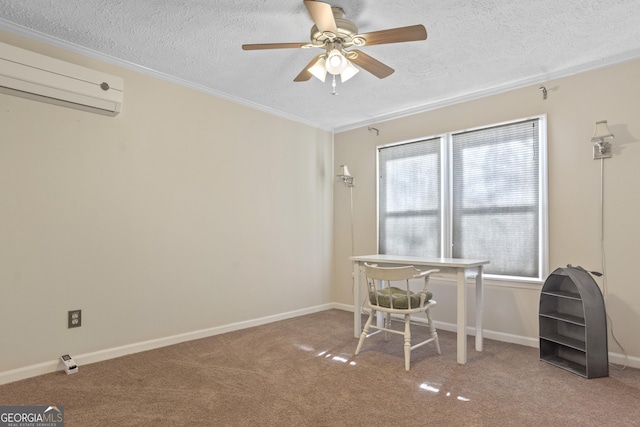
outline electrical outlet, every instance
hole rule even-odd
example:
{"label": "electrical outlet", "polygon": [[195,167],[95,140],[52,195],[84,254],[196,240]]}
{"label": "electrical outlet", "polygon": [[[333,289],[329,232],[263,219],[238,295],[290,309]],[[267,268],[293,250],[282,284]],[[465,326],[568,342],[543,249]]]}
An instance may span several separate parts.
{"label": "electrical outlet", "polygon": [[70,310],[72,311],[68,311],[68,328],[71,328],[80,327],[82,322],[81,311],[82,310]]}

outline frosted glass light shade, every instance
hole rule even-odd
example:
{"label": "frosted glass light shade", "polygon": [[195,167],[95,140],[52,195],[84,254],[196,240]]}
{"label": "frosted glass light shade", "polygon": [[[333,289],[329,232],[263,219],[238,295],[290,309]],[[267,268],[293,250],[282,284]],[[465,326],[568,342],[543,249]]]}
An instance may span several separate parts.
{"label": "frosted glass light shade", "polygon": [[341,76],[341,80],[343,83],[345,82],[354,76],[359,72],[359,69],[353,65],[350,61],[347,60],[347,66],[344,71],[340,74]]}
{"label": "frosted glass light shade", "polygon": [[324,57],[322,57],[311,67],[308,70],[313,76],[317,78],[323,82],[325,82],[326,74],[327,74],[327,70],[325,66],[326,61]]}
{"label": "frosted glass light shade", "polygon": [[338,49],[334,49],[329,52],[326,61],[326,70],[330,73],[334,75],[341,74],[345,70],[348,65],[347,60]]}

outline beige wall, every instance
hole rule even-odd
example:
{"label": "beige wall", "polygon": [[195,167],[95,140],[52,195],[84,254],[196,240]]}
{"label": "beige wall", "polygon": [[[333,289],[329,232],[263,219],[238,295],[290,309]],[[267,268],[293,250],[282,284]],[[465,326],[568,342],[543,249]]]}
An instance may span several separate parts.
{"label": "beige wall", "polygon": [[[333,174],[331,134],[222,99],[0,31],[1,41],[123,77],[126,86],[122,113],[113,118],[0,94],[0,349],[0,373],[56,360],[62,354],[80,355],[228,324],[307,310],[330,303]],[[67,310],[83,309],[83,327],[66,329]]]}
{"label": "beige wall", "polygon": [[[335,167],[346,163],[357,181],[354,190],[355,254],[376,253],[376,146],[546,113],[548,125],[550,270],[570,264],[602,271],[600,244],[600,161],[593,161],[590,140],[596,120],[607,119],[614,136],[614,157],[605,161],[605,239],[607,276],[606,297],[608,310],[615,334],[636,365],[640,368],[640,339],[637,330],[640,319],[640,285],[636,267],[640,232],[640,91],[640,60],[543,83],[549,91],[547,100],[543,100],[537,85],[406,117],[374,124],[379,131],[379,136],[363,127],[339,133],[335,137]],[[539,285],[489,283],[486,288],[485,321],[488,336],[537,346]],[[335,190],[335,264],[333,298],[337,303],[352,304],[350,265],[347,259],[350,251],[348,192]],[[453,283],[435,281],[433,286],[438,302],[434,315],[437,321],[455,324],[455,291]],[[609,338],[609,352],[622,354],[622,350]],[[474,310],[469,308],[469,318],[472,322]]]}

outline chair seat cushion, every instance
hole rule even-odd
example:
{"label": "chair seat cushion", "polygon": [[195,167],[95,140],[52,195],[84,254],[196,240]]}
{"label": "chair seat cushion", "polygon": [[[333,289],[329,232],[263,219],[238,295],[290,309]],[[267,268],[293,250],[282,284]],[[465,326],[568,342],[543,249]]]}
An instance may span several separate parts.
{"label": "chair seat cushion", "polygon": [[[392,287],[379,290],[376,291],[378,295],[378,300],[376,303],[376,296],[374,292],[369,292],[369,298],[370,304],[374,306],[379,305],[380,307],[391,308],[391,299],[393,302],[393,308],[400,309],[409,309],[408,301],[410,298],[411,308],[415,308],[419,307],[420,301],[420,293],[410,292],[408,299],[407,296],[407,291],[396,287]],[[431,292],[427,292],[425,302],[429,301],[433,296]]]}

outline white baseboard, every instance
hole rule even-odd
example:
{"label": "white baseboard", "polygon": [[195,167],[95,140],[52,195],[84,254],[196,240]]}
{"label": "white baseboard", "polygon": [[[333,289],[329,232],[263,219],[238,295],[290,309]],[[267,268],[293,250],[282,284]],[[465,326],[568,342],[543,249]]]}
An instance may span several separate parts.
{"label": "white baseboard", "polygon": [[0,385],[9,383],[29,378],[54,372],[58,370],[62,370],[62,363],[58,361],[50,361],[6,371],[0,373]]}
{"label": "white baseboard", "polygon": [[[539,338],[522,336],[484,329],[484,338],[530,347],[539,348]],[[640,358],[631,356],[626,356],[619,353],[609,352],[608,356],[610,364],[616,364],[610,369],[620,369],[626,367],[640,369]],[[457,328],[455,324],[443,322],[434,321],[435,328],[451,332],[456,332]],[[354,312],[355,308],[351,305],[339,304],[334,303],[332,308],[340,309],[345,311]],[[474,327],[467,327],[467,335],[475,336],[476,331]],[[421,322],[426,322],[426,319],[418,317],[412,317],[412,321]]]}
{"label": "white baseboard", "polygon": [[623,369],[627,367],[633,368],[640,369],[640,358],[631,356],[626,356],[622,354],[609,352],[609,361],[610,365],[615,363],[615,366],[610,366],[610,371],[613,369]]}
{"label": "white baseboard", "polygon": [[[337,309],[350,312],[354,312],[354,306],[336,303],[331,303],[264,317],[220,326],[127,345],[73,356],[79,366],[90,364],[144,351],[150,350],[197,339],[208,337],[275,322],[331,309]],[[54,372],[64,369],[59,359],[6,371],[0,373],[0,385]],[[498,341],[538,348],[539,344],[538,338],[520,336],[484,329],[484,337]],[[624,366],[640,369],[640,358],[609,352],[609,362],[617,365],[611,369],[619,369]],[[447,331],[456,332],[456,324],[434,321],[436,328]],[[469,335],[475,335],[475,328],[470,327],[466,330]]]}
{"label": "white baseboard", "polygon": [[[484,329],[484,337],[490,339],[502,342],[511,343],[535,348],[539,348],[539,338],[521,336],[510,334]],[[608,353],[609,363],[611,364],[620,365],[618,366],[612,367],[612,369],[626,367],[640,369],[640,358],[636,357],[628,356],[618,353],[610,352]],[[436,328],[453,332],[456,332],[456,325],[454,324],[438,322],[434,321]],[[475,328],[469,327],[467,329],[467,334],[475,336]]]}
{"label": "white baseboard", "polygon": [[[483,334],[485,338],[503,342],[511,343],[536,348],[539,346],[539,339],[530,337],[521,336],[500,332],[484,329]],[[434,325],[439,329],[452,332],[456,332],[457,328],[455,324],[442,322],[434,321]],[[476,331],[475,327],[467,327],[467,335],[476,336]]]}
{"label": "white baseboard", "polygon": [[[265,317],[185,333],[102,350],[73,356],[81,371],[82,366],[123,356],[189,341],[275,322],[327,310],[335,307],[332,303],[316,306]],[[64,369],[59,359],[6,371],[0,373],[0,385],[54,372]]]}
{"label": "white baseboard", "polygon": [[355,309],[353,305],[350,305],[338,303],[332,303],[331,306],[331,308],[340,310],[345,311],[354,312],[354,308]]}

